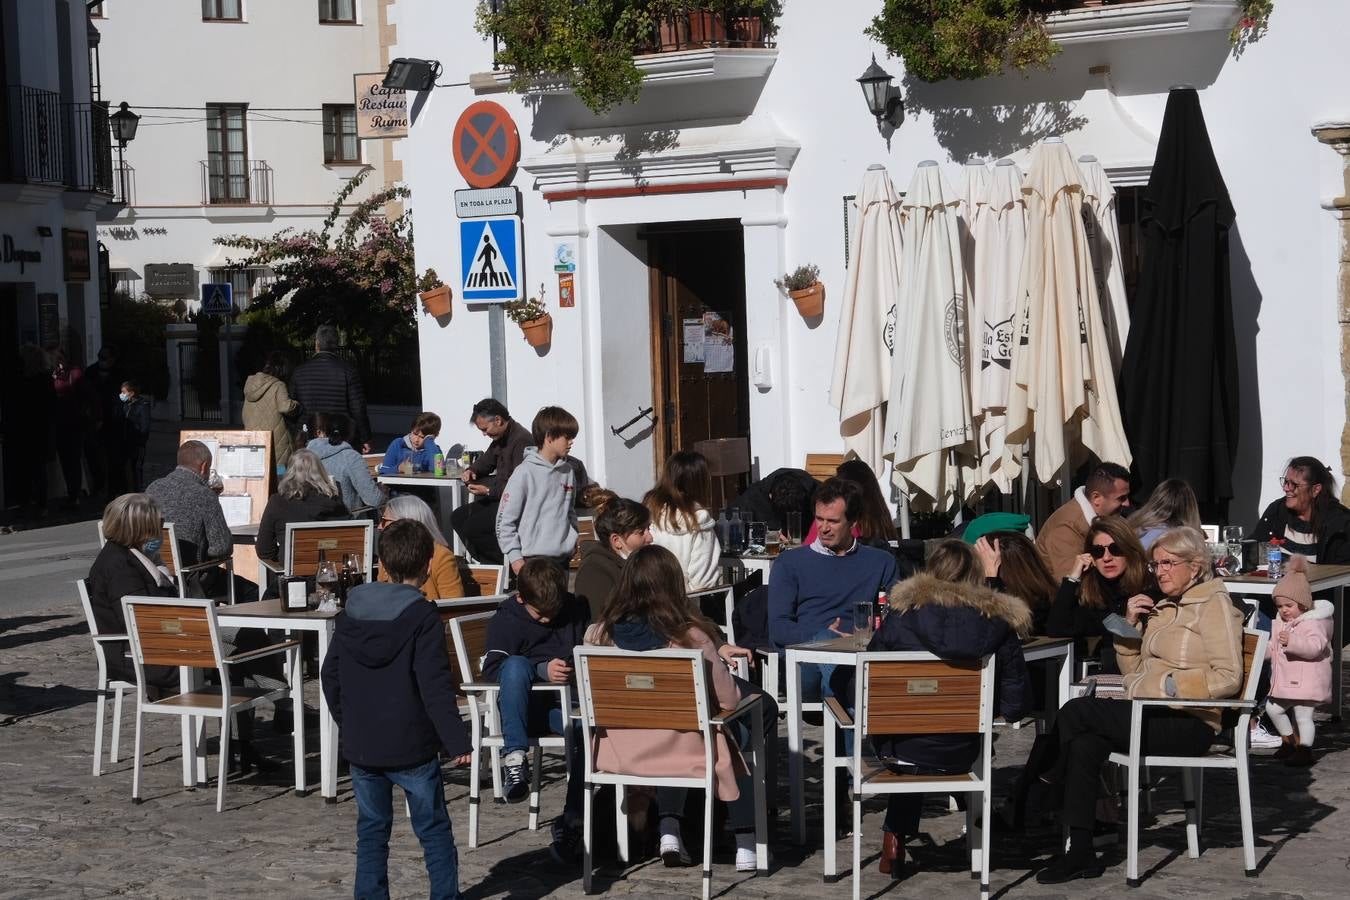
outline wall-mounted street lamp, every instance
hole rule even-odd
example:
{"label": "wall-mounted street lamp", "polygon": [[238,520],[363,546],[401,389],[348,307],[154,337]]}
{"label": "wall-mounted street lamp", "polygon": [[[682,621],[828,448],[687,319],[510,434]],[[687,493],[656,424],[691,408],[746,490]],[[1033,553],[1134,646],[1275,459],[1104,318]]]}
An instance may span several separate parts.
{"label": "wall-mounted street lamp", "polygon": [[885,126],[889,126],[892,132],[900,127],[904,119],[904,101],[899,89],[892,85],[893,76],[880,67],[873,54],[871,64],[857,80],[863,91],[869,110],[877,120],[878,130],[885,133]]}
{"label": "wall-mounted street lamp", "polygon": [[382,84],[385,89],[421,92],[430,90],[434,85],[442,70],[441,62],[434,60],[426,60],[414,58],[396,58],[390,64]]}
{"label": "wall-mounted street lamp", "polygon": [[126,144],[135,139],[138,128],[140,116],[130,111],[127,102],[122,101],[117,112],[110,114],[109,119],[113,140],[117,140],[121,202],[125,205],[128,201],[127,186],[127,172],[124,162],[124,151]]}

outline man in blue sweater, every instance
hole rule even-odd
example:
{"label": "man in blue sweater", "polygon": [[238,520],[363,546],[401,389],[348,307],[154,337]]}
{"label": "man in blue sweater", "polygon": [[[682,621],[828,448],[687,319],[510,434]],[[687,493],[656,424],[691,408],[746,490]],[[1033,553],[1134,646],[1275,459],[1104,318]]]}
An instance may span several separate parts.
{"label": "man in blue sweater", "polygon": [[[769,581],[768,624],[771,641],[780,649],[796,643],[834,638],[852,633],[852,608],[856,601],[873,600],[899,580],[893,554],[860,543],[854,532],[854,524],[862,514],[863,495],[853,482],[835,477],[822,484],[815,494],[815,520],[819,536],[812,544],[782,553],[775,561]],[[801,666],[803,699],[816,699],[830,694],[829,679],[833,667],[810,664]]]}

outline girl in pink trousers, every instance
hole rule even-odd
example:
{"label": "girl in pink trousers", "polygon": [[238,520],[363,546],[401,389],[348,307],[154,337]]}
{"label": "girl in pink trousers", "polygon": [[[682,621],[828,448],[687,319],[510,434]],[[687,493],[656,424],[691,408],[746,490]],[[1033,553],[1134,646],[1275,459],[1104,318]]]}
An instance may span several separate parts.
{"label": "girl in pink trousers", "polygon": [[1289,572],[1277,585],[1273,595],[1277,609],[1267,652],[1272,665],[1270,693],[1265,710],[1284,741],[1274,755],[1290,766],[1308,766],[1312,764],[1312,747],[1315,735],[1313,712],[1316,706],[1329,701],[1331,692],[1331,646],[1334,608],[1331,602],[1313,599],[1306,574],[1307,558],[1296,554],[1289,565]]}

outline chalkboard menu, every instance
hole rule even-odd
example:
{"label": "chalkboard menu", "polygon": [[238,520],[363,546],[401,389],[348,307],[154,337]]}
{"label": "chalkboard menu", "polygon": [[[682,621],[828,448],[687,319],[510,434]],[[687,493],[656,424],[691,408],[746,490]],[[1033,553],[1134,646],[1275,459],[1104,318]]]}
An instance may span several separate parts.
{"label": "chalkboard menu", "polygon": [[60,343],[58,295],[54,293],[39,293],[37,297],[38,311],[38,342],[40,347],[47,349],[58,347]]}

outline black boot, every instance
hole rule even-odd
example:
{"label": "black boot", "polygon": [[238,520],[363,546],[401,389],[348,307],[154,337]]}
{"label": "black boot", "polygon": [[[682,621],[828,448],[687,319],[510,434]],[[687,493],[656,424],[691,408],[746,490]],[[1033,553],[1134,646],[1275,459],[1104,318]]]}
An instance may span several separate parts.
{"label": "black boot", "polygon": [[1022,773],[1018,777],[1012,789],[1012,824],[1014,829],[1019,830],[1024,829],[1026,808],[1028,796],[1034,786],[1041,782],[1041,776],[1051,772],[1051,778],[1059,757],[1059,740],[1057,734],[1053,733],[1038,735],[1035,739]]}
{"label": "black boot", "polygon": [[1070,849],[1061,856],[1057,856],[1049,865],[1037,874],[1037,881],[1041,884],[1060,884],[1079,879],[1099,878],[1104,873],[1104,867],[1097,858],[1093,843],[1092,829],[1070,828]]}

